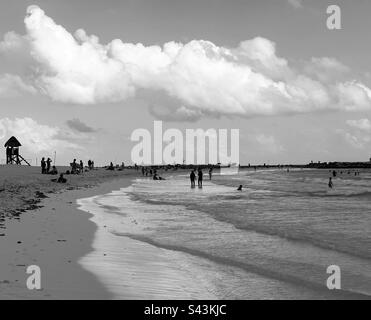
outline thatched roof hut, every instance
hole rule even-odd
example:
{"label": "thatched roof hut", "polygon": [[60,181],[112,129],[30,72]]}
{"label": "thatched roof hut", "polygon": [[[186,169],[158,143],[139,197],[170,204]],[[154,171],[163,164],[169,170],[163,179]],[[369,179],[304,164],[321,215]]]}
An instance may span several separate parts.
{"label": "thatched roof hut", "polygon": [[21,144],[13,135],[5,144],[4,146],[5,148],[10,147],[14,148],[22,146],[21,145]]}

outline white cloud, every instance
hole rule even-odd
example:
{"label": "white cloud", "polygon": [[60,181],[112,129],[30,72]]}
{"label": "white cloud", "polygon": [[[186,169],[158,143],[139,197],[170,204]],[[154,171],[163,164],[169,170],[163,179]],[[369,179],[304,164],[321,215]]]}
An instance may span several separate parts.
{"label": "white cloud", "polygon": [[152,115],[157,119],[167,121],[179,121],[186,122],[184,121],[192,122],[196,121],[205,114],[200,111],[201,110],[193,109],[183,106],[181,106],[174,111],[173,107],[161,104],[162,105],[150,105],[149,110]]}
{"label": "white cloud", "polygon": [[313,57],[310,62],[305,65],[304,71],[309,75],[314,77],[320,81],[323,82],[339,81],[346,78],[351,69],[345,65],[338,60],[334,58],[328,57]]}
{"label": "white cloud", "polygon": [[288,66],[288,62],[287,60],[276,55],[276,44],[269,40],[261,37],[257,37],[246,41],[242,41],[237,49],[231,50],[240,63],[244,63],[249,65],[253,70],[264,74],[272,78],[281,79],[289,75],[291,71]]}
{"label": "white cloud", "polygon": [[12,31],[5,33],[3,41],[0,42],[0,53],[4,52],[8,52],[17,51],[23,49],[27,46],[28,43],[26,37],[23,37]]}
{"label": "white cloud", "polygon": [[30,153],[37,154],[41,152],[47,152],[51,153],[57,150],[82,149],[79,145],[75,143],[76,137],[58,127],[53,127],[40,124],[31,118],[17,118],[13,119],[3,118],[0,121],[0,139],[3,144],[13,135],[19,140],[24,148]]}
{"label": "white cloud", "polygon": [[365,119],[353,120],[347,120],[346,123],[350,130],[337,130],[337,133],[341,135],[346,141],[348,143],[355,148],[359,149],[363,149],[368,148],[371,141],[371,123],[369,119],[363,118]]}
{"label": "white cloud", "polygon": [[370,110],[371,104],[371,89],[359,82],[355,81],[348,81],[343,83],[338,83],[336,86],[336,91],[339,102],[343,109],[347,111],[355,111]]}
{"label": "white cloud", "polygon": [[347,120],[346,123],[351,127],[358,129],[362,131],[369,132],[371,132],[371,123],[369,119],[365,118],[364,119],[354,120]]}
{"label": "white cloud", "polygon": [[342,130],[337,130],[337,133],[341,135],[345,140],[345,141],[353,147],[359,149],[364,149],[369,143],[371,141],[370,136],[364,135],[356,134]]}
{"label": "white cloud", "polygon": [[[2,47],[17,47],[18,42],[26,41],[33,59],[37,64],[34,74],[36,87],[55,100],[70,103],[87,104],[122,101],[135,95],[138,90],[142,91],[159,92],[166,95],[174,102],[168,112],[180,119],[195,119],[204,115],[230,115],[249,116],[308,112],[330,110],[343,110],[350,111],[371,109],[371,90],[363,84],[355,80],[339,82],[339,73],[344,74],[349,70],[334,58],[314,58],[302,72],[290,67],[287,60],[277,55],[275,42],[259,37],[245,41],[235,48],[225,48],[204,40],[194,40],[184,44],[175,42],[165,43],[162,47],[128,43],[116,39],[106,45],[100,43],[99,38],[95,36],[88,36],[84,30],[80,29],[75,32],[74,36],[63,27],[58,25],[39,8],[33,6],[28,8],[28,13],[25,19],[26,36],[18,36],[8,33]],[[300,0],[292,3],[301,4]]]}
{"label": "white cloud", "polygon": [[24,81],[20,76],[11,74],[0,74],[0,97],[11,97],[19,95],[22,92],[31,94],[35,94],[37,92],[35,88],[31,85],[24,82]]}

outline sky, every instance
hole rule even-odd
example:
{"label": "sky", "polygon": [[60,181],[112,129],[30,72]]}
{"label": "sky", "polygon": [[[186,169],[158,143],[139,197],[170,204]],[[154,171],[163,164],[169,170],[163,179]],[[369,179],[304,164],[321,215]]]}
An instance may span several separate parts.
{"label": "sky", "polygon": [[[368,161],[371,156],[371,69],[369,61],[371,46],[368,36],[371,25],[371,2],[366,0],[347,1],[297,0],[108,0],[27,1],[23,0],[1,0],[0,6],[0,143],[4,144],[10,136],[15,135],[22,142],[21,154],[35,164],[42,156],[53,158],[56,151],[58,165],[67,164],[75,158],[84,160],[94,159],[97,164],[131,162],[131,150],[137,144],[129,139],[134,129],[143,128],[153,132],[153,120],[162,120],[164,129],[176,128],[182,131],[193,128],[240,129],[240,164],[307,163],[314,161]],[[332,3],[341,8],[341,30],[328,30],[326,23],[328,16],[326,9]],[[5,151],[0,160],[4,163]]]}

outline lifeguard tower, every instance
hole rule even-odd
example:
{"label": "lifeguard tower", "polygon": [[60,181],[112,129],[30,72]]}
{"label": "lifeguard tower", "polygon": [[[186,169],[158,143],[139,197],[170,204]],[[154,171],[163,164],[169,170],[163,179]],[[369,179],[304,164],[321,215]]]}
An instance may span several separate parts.
{"label": "lifeguard tower", "polygon": [[22,144],[13,136],[5,143],[4,147],[6,148],[6,164],[11,164],[22,165],[22,161],[26,163],[29,167],[30,166],[29,162],[22,157],[19,153],[19,148]]}

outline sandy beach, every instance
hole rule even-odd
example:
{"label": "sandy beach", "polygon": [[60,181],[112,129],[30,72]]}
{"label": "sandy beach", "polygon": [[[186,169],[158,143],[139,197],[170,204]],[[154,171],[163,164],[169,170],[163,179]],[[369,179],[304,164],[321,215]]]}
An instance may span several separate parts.
{"label": "sandy beach", "polygon": [[[91,274],[78,264],[78,260],[92,250],[91,245],[97,227],[93,222],[89,221],[90,215],[76,209],[76,199],[108,192],[116,188],[124,187],[130,184],[131,178],[137,174],[133,171],[107,171],[103,169],[96,170],[76,176],[66,176],[69,181],[65,184],[59,184],[49,181],[54,177],[47,175],[41,175],[38,168],[32,167],[10,166],[2,166],[0,170],[0,196],[1,210],[0,249],[1,254],[0,267],[0,299],[107,299],[111,297],[100,282]],[[25,270],[31,265],[37,265],[41,268],[42,290],[28,290],[26,284],[28,275]]]}
{"label": "sandy beach", "polygon": [[[283,171],[242,172],[230,178],[216,175],[213,181],[205,181],[202,189],[189,187],[188,177],[184,171],[159,172],[167,181],[155,181],[135,170],[111,171],[101,169],[74,176],[67,176],[68,184],[51,183],[51,176],[40,174],[38,168],[14,166],[0,169],[1,175],[0,195],[2,218],[0,237],[0,299],[245,299],[369,299],[369,237],[367,233],[368,216],[360,216],[368,204],[365,192],[369,192],[368,173],[363,173],[363,180],[345,177],[336,181],[337,187],[336,194],[320,188],[326,181],[326,171],[296,171],[289,174]],[[310,203],[315,196],[319,207],[317,221],[332,221],[331,206],[343,199],[342,208],[354,211],[354,202],[360,209],[357,218],[337,226],[322,222],[320,230],[315,224],[307,226],[304,214],[308,213],[308,220],[316,212]],[[326,266],[335,263],[342,266],[343,290],[332,293],[325,288]],[[38,265],[41,271],[41,290],[28,290],[27,285],[27,266]],[[272,185],[280,187],[282,214],[272,214],[271,200],[278,192]],[[309,184],[296,198],[286,196],[292,185],[300,186],[303,176]],[[234,188],[239,181],[250,186],[242,194]],[[357,229],[360,237],[352,242],[346,238],[353,229]],[[332,239],[322,232],[325,226],[332,232]],[[302,207],[298,216],[297,204]]]}
{"label": "sandy beach", "polygon": [[[173,250],[167,250],[139,240],[128,237],[118,237],[113,231],[118,221],[111,218],[109,213],[115,206],[106,206],[107,213],[93,214],[85,203],[86,200],[107,195],[129,187],[139,174],[135,170],[117,171],[112,172],[102,169],[86,173],[80,176],[66,176],[69,180],[66,185],[50,182],[51,176],[39,174],[39,168],[7,167],[7,176],[2,175],[3,192],[1,196],[3,215],[2,235],[0,239],[0,299],[70,299],[75,300],[88,299],[217,299],[222,297],[218,293],[225,284],[215,284],[214,275],[219,273],[222,267],[202,258]],[[27,285],[27,267],[33,265],[39,266],[41,271],[41,290],[28,290]],[[135,230],[137,222],[129,218],[129,209],[127,218],[122,220],[129,230]]]}

